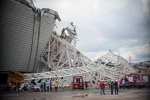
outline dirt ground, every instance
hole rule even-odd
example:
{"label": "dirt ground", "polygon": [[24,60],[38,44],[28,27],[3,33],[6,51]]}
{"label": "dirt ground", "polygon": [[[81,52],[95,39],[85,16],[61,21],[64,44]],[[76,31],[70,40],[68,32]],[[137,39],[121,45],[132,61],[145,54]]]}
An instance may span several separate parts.
{"label": "dirt ground", "polygon": [[58,89],[58,92],[53,91],[51,92],[34,92],[28,91],[17,93],[19,92],[9,93],[1,93],[0,98],[0,100],[101,100],[99,99],[104,100],[150,100],[150,89],[144,89],[146,88],[141,89],[131,88],[132,89],[128,89],[122,90],[124,89],[119,89],[119,94],[117,95],[111,95],[110,93],[110,89],[106,89],[105,92],[106,95],[102,95],[102,97],[99,92],[99,89],[95,89],[81,90],[63,89]]}

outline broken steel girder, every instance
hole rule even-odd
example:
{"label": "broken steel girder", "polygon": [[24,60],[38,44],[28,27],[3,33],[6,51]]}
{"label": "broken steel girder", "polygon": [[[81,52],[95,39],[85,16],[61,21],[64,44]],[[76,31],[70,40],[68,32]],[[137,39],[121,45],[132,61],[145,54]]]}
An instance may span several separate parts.
{"label": "broken steel girder", "polygon": [[61,38],[61,37],[54,34],[52,34],[50,38],[49,42],[46,48],[41,57],[41,61],[43,61],[46,65],[53,70],[58,71],[56,70],[67,68],[77,67],[81,66],[85,66],[90,62],[92,62],[92,60],[82,54],[72,45],[64,39]]}
{"label": "broken steel girder", "polygon": [[114,76],[123,77],[123,75],[128,73],[135,72],[135,69],[131,66],[130,65],[125,59],[120,56],[116,55],[111,51],[108,52],[108,53],[101,57],[99,59],[103,61],[104,62],[108,62],[108,64],[106,64],[106,65],[115,71],[113,71],[114,75]]}
{"label": "broken steel girder", "polygon": [[[75,76],[79,75],[83,76],[83,79],[87,81],[90,81],[93,87],[94,85],[94,87],[98,86],[99,82],[99,81],[104,80],[106,82],[107,82],[111,79],[115,80],[119,80],[121,77],[119,76],[125,75],[128,71],[128,73],[133,72],[134,72],[134,70],[130,65],[129,67],[128,62],[126,62],[124,58],[121,57],[116,55],[109,51],[108,53],[100,58],[101,59],[97,64],[95,61],[88,64],[84,66],[72,68],[56,70],[56,71],[45,72],[41,73],[37,73],[25,74],[26,77],[25,78],[26,81],[32,80],[49,79],[57,80],[61,86],[65,86],[71,84],[73,76]],[[113,62],[114,66],[112,67],[108,66],[108,62],[109,63],[112,62]],[[106,63],[103,63],[104,62]]]}
{"label": "broken steel girder", "polygon": [[[37,73],[25,74],[26,77],[25,78],[26,81],[33,80],[48,79],[52,79],[57,80],[60,84],[61,82],[59,81],[64,81],[62,85],[69,85],[72,81],[72,77],[78,75],[82,75],[84,79],[84,80],[91,81],[92,85],[95,86],[97,85],[95,84],[94,83],[99,83],[98,82],[98,80],[102,80],[100,79],[106,80],[106,78],[110,78],[113,79],[112,75],[113,77],[112,73],[109,73],[105,71],[103,70],[105,69],[101,69],[97,67],[89,66],[81,66],[83,67],[79,67],[73,68],[65,69],[54,71],[39,73]],[[106,65],[101,65],[104,66]],[[93,84],[93,80],[94,82]]]}

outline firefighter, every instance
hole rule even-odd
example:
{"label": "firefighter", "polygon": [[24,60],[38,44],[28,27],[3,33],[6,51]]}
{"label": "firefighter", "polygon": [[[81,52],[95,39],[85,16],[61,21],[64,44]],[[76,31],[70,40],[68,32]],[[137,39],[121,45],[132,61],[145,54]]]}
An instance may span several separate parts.
{"label": "firefighter", "polygon": [[102,83],[101,81],[99,86],[100,88],[100,92],[101,96],[103,91],[103,95],[105,95],[105,90],[104,92],[105,87],[104,80],[102,80]]}

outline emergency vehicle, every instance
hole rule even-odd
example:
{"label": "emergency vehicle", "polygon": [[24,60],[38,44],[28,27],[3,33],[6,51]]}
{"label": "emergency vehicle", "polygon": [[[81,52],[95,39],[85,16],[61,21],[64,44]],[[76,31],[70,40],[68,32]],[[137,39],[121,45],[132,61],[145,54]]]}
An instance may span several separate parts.
{"label": "emergency vehicle", "polygon": [[150,87],[150,75],[148,74],[141,73],[139,74],[140,76],[140,80],[137,81],[137,85],[138,89],[140,87],[146,87],[144,88]]}
{"label": "emergency vehicle", "polygon": [[75,89],[84,89],[84,84],[83,77],[81,76],[74,76],[73,79],[73,84],[72,82],[73,86],[72,88]]}
{"label": "emergency vehicle", "polygon": [[130,81],[129,82],[130,86],[135,86],[133,87],[137,86],[137,83],[140,82],[140,75],[139,74],[135,74],[131,73],[133,74],[126,74],[125,77],[126,78]]}
{"label": "emergency vehicle", "polygon": [[138,88],[142,87],[143,89],[143,87],[146,88],[147,88],[147,84],[146,84],[145,80],[141,79],[139,80],[137,80],[136,85],[137,89]]}
{"label": "emergency vehicle", "polygon": [[145,80],[145,82],[148,88],[149,86],[150,88],[150,74],[141,74],[141,79]]}
{"label": "emergency vehicle", "polygon": [[[126,74],[124,78],[126,79],[127,83],[126,81],[125,86],[126,84],[129,88],[133,86],[139,88],[139,87],[143,87],[146,88],[150,86],[150,75],[149,74],[137,73],[133,73],[129,74]],[[120,82],[120,86],[121,84],[120,89],[121,87],[122,86],[121,83],[122,85],[122,80],[123,78],[121,78]]]}

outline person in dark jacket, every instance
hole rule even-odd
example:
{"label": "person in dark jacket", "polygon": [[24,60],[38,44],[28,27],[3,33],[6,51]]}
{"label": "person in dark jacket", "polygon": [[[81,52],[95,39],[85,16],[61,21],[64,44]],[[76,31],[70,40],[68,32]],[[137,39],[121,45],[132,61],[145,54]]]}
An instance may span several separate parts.
{"label": "person in dark jacket", "polygon": [[111,95],[113,95],[114,83],[112,79],[110,85],[111,91]]}
{"label": "person in dark jacket", "polygon": [[20,92],[19,87],[20,89],[20,82],[17,83],[18,92]]}
{"label": "person in dark jacket", "polygon": [[115,90],[115,94],[119,95],[118,94],[118,83],[116,79],[114,84]]}
{"label": "person in dark jacket", "polygon": [[105,86],[103,79],[102,82],[101,81],[99,86],[100,88],[100,92],[101,96],[103,91],[103,95],[105,95],[105,90],[104,92]]}
{"label": "person in dark jacket", "polygon": [[34,81],[33,82],[33,83],[36,87],[36,82]]}
{"label": "person in dark jacket", "polygon": [[88,84],[87,80],[86,82],[85,80],[85,85],[87,91]]}
{"label": "person in dark jacket", "polygon": [[46,82],[44,80],[44,92],[46,92]]}
{"label": "person in dark jacket", "polygon": [[52,91],[52,81],[50,79],[50,91]]}

